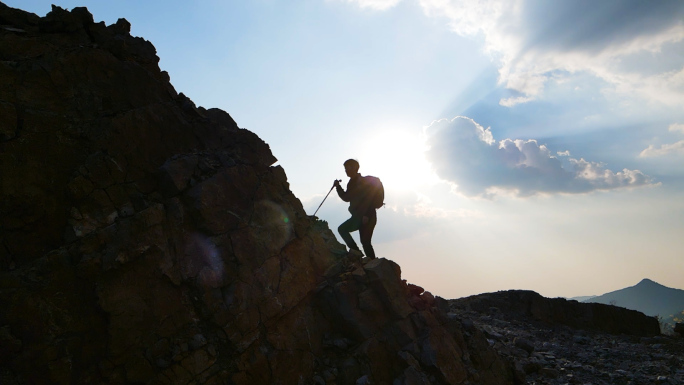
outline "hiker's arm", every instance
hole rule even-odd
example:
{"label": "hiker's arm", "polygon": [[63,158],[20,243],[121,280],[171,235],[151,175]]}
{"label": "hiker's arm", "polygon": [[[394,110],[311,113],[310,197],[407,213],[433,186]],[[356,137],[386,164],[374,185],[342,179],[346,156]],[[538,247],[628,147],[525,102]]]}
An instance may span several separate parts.
{"label": "hiker's arm", "polygon": [[336,191],[338,195],[343,201],[348,202],[350,201],[350,196],[349,191],[344,191],[337,180],[336,180],[334,184]]}

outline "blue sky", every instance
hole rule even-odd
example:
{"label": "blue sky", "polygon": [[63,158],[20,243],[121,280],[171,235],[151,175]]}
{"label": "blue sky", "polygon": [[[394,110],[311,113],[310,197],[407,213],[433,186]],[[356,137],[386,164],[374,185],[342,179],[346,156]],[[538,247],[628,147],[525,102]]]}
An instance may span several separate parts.
{"label": "blue sky", "polygon": [[[97,20],[111,24],[122,16],[132,23],[132,34],[153,42],[175,88],[189,96],[198,106],[223,108],[243,127],[255,132],[268,143],[287,173],[291,188],[311,215],[336,178],[344,178],[343,161],[354,157],[361,162],[361,173],[379,176],[385,185],[387,207],[380,210],[375,242],[377,255],[398,261],[406,279],[446,298],[507,289],[531,289],[549,297],[599,294],[635,284],[645,277],[671,287],[684,289],[684,1],[623,1],[383,0],[116,1],[12,0],[5,4],[45,16],[52,2],[67,9],[86,5]],[[346,206],[333,195],[318,213],[334,229],[347,217]]]}

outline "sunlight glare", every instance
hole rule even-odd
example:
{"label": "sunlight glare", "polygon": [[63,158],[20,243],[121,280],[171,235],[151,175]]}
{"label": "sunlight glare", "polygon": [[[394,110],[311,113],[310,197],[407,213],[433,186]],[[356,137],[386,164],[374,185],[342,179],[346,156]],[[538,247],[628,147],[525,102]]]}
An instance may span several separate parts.
{"label": "sunlight glare", "polygon": [[420,133],[410,133],[399,131],[386,131],[381,134],[376,134],[367,138],[360,154],[361,174],[377,176],[382,180],[385,190],[412,191],[418,191],[422,188],[431,186],[439,182],[439,178],[435,174],[425,156],[425,151],[427,147],[424,136]]}

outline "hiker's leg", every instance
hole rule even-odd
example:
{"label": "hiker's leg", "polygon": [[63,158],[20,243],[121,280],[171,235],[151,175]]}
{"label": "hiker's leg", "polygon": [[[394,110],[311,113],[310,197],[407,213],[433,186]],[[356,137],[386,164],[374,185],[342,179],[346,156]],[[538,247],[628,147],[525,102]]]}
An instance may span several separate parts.
{"label": "hiker's leg", "polygon": [[360,230],[360,234],[361,242],[363,249],[364,253],[368,258],[372,259],[376,258],[374,250],[371,241],[372,235],[377,222],[377,216],[369,217],[369,218],[367,223],[361,225]]}
{"label": "hiker's leg", "polygon": [[355,250],[359,250],[359,248],[353,239],[350,233],[359,230],[360,222],[359,220],[352,216],[352,217],[343,223],[338,227],[338,231],[344,241],[349,248]]}

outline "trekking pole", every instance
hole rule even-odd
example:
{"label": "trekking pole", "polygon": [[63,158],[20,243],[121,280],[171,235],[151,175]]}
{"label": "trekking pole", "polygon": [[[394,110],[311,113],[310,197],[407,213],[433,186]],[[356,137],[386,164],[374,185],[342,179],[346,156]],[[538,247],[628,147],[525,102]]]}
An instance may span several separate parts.
{"label": "trekking pole", "polygon": [[[317,212],[323,204],[335,186],[336,185],[333,185],[321,203],[318,207],[314,214],[311,216],[315,216]],[[341,180],[340,181],[341,183]]]}

